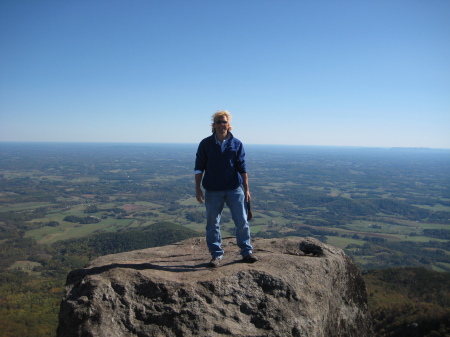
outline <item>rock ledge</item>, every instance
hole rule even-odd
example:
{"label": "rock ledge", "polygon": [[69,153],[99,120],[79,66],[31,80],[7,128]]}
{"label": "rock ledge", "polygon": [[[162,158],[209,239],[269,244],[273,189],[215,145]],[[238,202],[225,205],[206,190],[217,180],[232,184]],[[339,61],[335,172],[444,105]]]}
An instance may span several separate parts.
{"label": "rock ledge", "polygon": [[372,335],[365,286],[359,270],[342,250],[322,243],[312,238],[274,239],[254,239],[255,253],[261,260],[253,264],[242,263],[234,238],[223,238],[225,255],[220,268],[208,268],[209,256],[204,239],[192,238],[172,245],[105,256],[96,259],[83,269],[75,270],[68,275],[65,296],[62,302],[59,316],[58,337],[86,336],[110,337],[147,336],[238,336],[364,337]]}

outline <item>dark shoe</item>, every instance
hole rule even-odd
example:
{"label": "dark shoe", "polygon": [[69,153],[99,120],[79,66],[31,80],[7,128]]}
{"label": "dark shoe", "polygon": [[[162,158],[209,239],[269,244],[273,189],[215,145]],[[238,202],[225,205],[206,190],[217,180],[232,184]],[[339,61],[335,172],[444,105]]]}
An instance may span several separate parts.
{"label": "dark shoe", "polygon": [[210,267],[216,268],[219,267],[221,260],[220,258],[215,257],[211,259],[210,264],[209,262]]}
{"label": "dark shoe", "polygon": [[255,255],[251,254],[248,255],[244,257],[243,256],[243,261],[249,263],[254,263],[258,261],[259,260]]}

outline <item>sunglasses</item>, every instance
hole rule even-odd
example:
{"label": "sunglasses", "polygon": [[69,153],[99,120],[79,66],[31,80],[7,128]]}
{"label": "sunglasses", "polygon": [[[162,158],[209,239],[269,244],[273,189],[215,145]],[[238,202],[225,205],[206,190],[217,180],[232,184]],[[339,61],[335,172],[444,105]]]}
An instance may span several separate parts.
{"label": "sunglasses", "polygon": [[228,124],[228,122],[226,121],[220,120],[215,122],[217,124]]}

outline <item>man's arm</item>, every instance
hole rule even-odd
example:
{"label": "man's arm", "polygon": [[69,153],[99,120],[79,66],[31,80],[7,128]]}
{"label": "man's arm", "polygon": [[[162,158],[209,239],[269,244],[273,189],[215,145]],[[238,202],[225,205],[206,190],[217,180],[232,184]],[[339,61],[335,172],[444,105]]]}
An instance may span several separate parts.
{"label": "man's arm", "polygon": [[248,174],[246,173],[241,173],[241,175],[243,179],[243,184],[245,197],[245,201],[247,202],[251,200],[251,196],[249,187]]}
{"label": "man's arm", "polygon": [[203,172],[199,173],[196,173],[195,176],[195,182],[196,194],[196,198],[199,203],[203,203],[204,201],[204,197],[203,192],[201,188],[201,184],[203,173]]}

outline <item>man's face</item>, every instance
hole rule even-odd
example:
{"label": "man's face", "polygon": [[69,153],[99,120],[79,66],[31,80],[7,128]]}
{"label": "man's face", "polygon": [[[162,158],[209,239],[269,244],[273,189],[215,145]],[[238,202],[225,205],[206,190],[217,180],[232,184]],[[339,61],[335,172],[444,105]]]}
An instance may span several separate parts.
{"label": "man's face", "polygon": [[229,124],[228,126],[228,121],[226,116],[220,116],[222,117],[218,117],[214,123],[214,128],[217,133],[226,133],[228,130]]}

